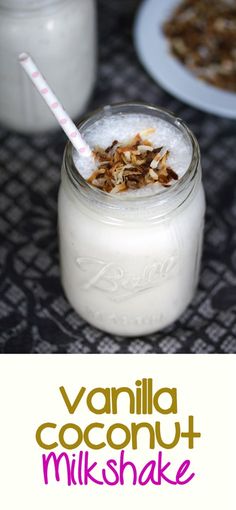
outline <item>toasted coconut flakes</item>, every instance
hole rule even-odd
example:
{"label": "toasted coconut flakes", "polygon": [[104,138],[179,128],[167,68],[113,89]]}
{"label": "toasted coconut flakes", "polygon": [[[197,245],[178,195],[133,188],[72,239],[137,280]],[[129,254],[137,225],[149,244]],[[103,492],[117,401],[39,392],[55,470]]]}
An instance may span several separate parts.
{"label": "toasted coconut flakes", "polygon": [[138,151],[142,153],[148,151],[152,152],[154,148],[150,146],[146,145],[138,145],[137,150],[138,148]]}
{"label": "toasted coconut flakes", "polygon": [[161,174],[160,176],[159,174],[159,179],[158,179],[161,184],[168,184],[169,181],[168,176],[167,176],[163,174]]}
{"label": "toasted coconut flakes", "polygon": [[160,154],[159,152],[161,159],[167,152],[168,154],[166,155],[169,155],[169,151],[166,150],[165,147],[162,147],[161,152],[160,150]]}
{"label": "toasted coconut flakes", "polygon": [[177,176],[176,172],[173,171],[173,168],[172,170],[169,166],[167,169],[167,173],[172,179],[177,180],[178,180],[178,174]]}
{"label": "toasted coconut flakes", "polygon": [[170,42],[170,48],[175,57],[178,59],[199,78],[215,86],[232,92],[236,92],[236,53],[234,52],[236,37],[236,4],[235,0],[222,0],[205,2],[207,0],[182,0],[178,4],[170,18],[164,25],[163,29]]}
{"label": "toasted coconut flakes", "polygon": [[97,187],[102,188],[105,184],[106,186],[106,179],[104,178],[95,178],[93,181],[93,185]]}
{"label": "toasted coconut flakes", "polygon": [[129,164],[124,165],[123,170],[130,169],[135,169],[135,166],[129,163]]}
{"label": "toasted coconut flakes", "polygon": [[167,174],[167,168],[166,161],[169,154],[169,151],[166,151],[164,155],[161,158],[159,162],[159,165],[160,173],[165,174]]}
{"label": "toasted coconut flakes", "polygon": [[115,147],[119,145],[119,142],[116,140],[114,140],[111,146],[110,146],[104,151],[107,153],[111,152]]}
{"label": "toasted coconut flakes", "polygon": [[158,181],[159,180],[158,173],[156,173],[151,167],[149,170],[149,174],[152,178],[154,181]]}
{"label": "toasted coconut flakes", "polygon": [[95,170],[92,174],[87,180],[87,182],[92,183],[93,183],[94,180],[100,175],[105,173],[106,171],[106,169],[104,168],[99,168]]}
{"label": "toasted coconut flakes", "polygon": [[130,151],[126,151],[125,150],[124,155],[128,162],[129,161],[131,160],[131,155]]}
{"label": "toasted coconut flakes", "polygon": [[152,134],[153,133],[156,131],[156,128],[148,128],[146,129],[141,131],[140,133],[141,137]]}
{"label": "toasted coconut flakes", "polygon": [[134,163],[135,165],[140,166],[144,164],[145,164],[146,160],[147,159],[140,159],[136,158],[136,161]]}
{"label": "toasted coconut flakes", "polygon": [[157,159],[154,158],[151,163],[150,166],[152,169],[157,169],[159,163]]}
{"label": "toasted coconut flakes", "polygon": [[[96,147],[94,151],[94,155],[99,164],[98,167],[87,180],[87,182],[103,191],[110,193],[116,193],[126,191],[129,189],[138,189],[151,184],[160,184],[165,187],[169,186],[171,181],[178,179],[177,175],[167,164],[169,152],[162,147],[155,148],[148,140],[142,138],[139,132],[131,141],[130,143],[122,146],[116,139],[106,150]],[[155,131],[155,128],[142,132],[146,134]]]}
{"label": "toasted coconut flakes", "polygon": [[128,188],[126,188],[126,184],[124,183],[120,183],[122,184],[117,184],[111,191],[112,194],[115,193],[113,194],[124,191]]}

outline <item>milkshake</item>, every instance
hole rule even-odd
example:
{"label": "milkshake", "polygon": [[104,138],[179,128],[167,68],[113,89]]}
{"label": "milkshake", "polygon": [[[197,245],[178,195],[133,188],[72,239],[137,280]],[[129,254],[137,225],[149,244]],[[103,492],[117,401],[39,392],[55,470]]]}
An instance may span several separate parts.
{"label": "milkshake", "polygon": [[57,94],[71,117],[75,118],[83,112],[89,99],[95,80],[96,58],[96,19],[95,0],[0,0],[0,122],[9,128],[24,133],[35,133],[56,128],[57,124],[53,116],[21,70],[18,63],[18,54],[24,51],[31,54]]}
{"label": "milkshake", "polygon": [[[138,104],[121,104],[99,110],[80,123],[79,130],[95,153],[108,154],[107,159],[115,160],[116,181],[112,173],[114,185],[106,188],[108,182],[104,168],[108,163],[105,156],[99,166],[95,160],[77,156],[69,142],[65,151],[62,172],[62,180],[59,196],[59,229],[62,284],[68,299],[76,311],[89,323],[111,334],[134,336],[149,334],[168,326],[180,316],[192,300],[198,281],[201,255],[205,206],[198,145],[194,137],[182,121],[163,110],[150,106]],[[121,176],[118,156],[115,152],[117,146],[125,168]],[[148,163],[145,168],[145,156]],[[159,175],[160,181],[154,176]],[[128,164],[126,158],[131,158]]]}

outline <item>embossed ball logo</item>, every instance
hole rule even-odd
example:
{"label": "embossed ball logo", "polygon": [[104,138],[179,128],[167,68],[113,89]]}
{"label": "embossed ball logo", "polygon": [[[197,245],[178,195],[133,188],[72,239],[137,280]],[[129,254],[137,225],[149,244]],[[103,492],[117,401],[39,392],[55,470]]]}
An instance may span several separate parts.
{"label": "embossed ball logo", "polygon": [[177,254],[173,253],[169,258],[161,260],[154,260],[145,266],[137,273],[131,273],[120,264],[115,263],[91,257],[77,257],[76,264],[80,271],[81,275],[81,285],[84,290],[88,290],[91,288],[95,288],[104,293],[109,293],[112,300],[117,302],[130,299],[140,293],[146,292],[160,285],[169,278],[172,278],[178,270],[178,259]]}

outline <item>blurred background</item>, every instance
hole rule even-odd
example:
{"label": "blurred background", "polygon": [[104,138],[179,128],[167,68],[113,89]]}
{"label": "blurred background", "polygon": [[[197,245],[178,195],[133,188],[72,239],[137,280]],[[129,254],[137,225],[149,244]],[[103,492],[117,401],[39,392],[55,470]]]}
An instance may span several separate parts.
{"label": "blurred background", "polygon": [[[133,23],[139,0],[97,0],[98,41],[96,48],[98,58],[96,78],[91,77],[87,92],[89,97],[77,108],[82,110],[76,115],[76,105],[71,101],[71,108],[77,121],[83,109],[90,110],[101,105],[122,101],[139,100],[167,108],[183,119],[195,133],[201,147],[204,185],[207,197],[207,211],[203,262],[199,289],[192,304],[178,321],[164,331],[144,338],[127,339],[107,335],[89,326],[73,311],[65,298],[60,284],[58,258],[57,227],[57,196],[60,178],[60,169],[66,136],[58,129],[45,132],[43,127],[40,134],[28,135],[23,134],[11,124],[21,112],[11,106],[4,110],[4,104],[0,110],[1,125],[0,130],[0,348],[2,353],[184,353],[225,353],[236,352],[236,178],[235,121],[205,113],[183,103],[167,93],[149,76],[140,63],[133,44]],[[0,21],[8,17],[6,1],[0,0]],[[76,48],[72,59],[82,58],[80,50]],[[12,120],[5,120],[10,107]],[[55,85],[59,79],[55,71]],[[59,49],[56,54],[63,59]],[[74,92],[81,89],[77,84]],[[0,50],[1,59],[6,58]],[[68,68],[68,73],[77,71]],[[83,40],[88,41],[86,33]],[[87,18],[84,12],[84,23]],[[11,94],[13,102],[14,90]]]}

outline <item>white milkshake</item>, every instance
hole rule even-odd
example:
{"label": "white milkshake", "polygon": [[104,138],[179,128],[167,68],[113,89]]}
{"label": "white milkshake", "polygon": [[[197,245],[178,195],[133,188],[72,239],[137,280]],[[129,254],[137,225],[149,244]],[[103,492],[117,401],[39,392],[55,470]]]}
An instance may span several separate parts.
{"label": "white milkshake", "polygon": [[169,151],[168,165],[178,174],[179,179],[167,188],[154,184],[139,189],[116,194],[106,193],[90,186],[85,180],[93,170],[93,163],[76,157],[74,166],[71,146],[67,145],[62,172],[62,183],[59,196],[59,228],[62,283],[67,296],[75,310],[86,320],[102,330],[119,335],[138,336],[158,331],[171,323],[180,316],[192,299],[198,280],[202,246],[202,240],[205,206],[197,142],[187,128],[174,117],[159,109],[136,104],[116,106],[102,110],[83,123],[80,128],[87,142],[93,147],[97,145],[105,149],[116,139],[124,145],[139,132],[153,128],[153,132],[145,137],[156,147],[162,147]]}
{"label": "white milkshake", "polygon": [[18,64],[18,55],[24,51],[31,54],[72,118],[76,118],[85,108],[95,82],[96,54],[96,23],[95,0],[0,0],[0,122],[8,127],[23,133],[33,133],[56,128],[57,124],[53,116],[27,78]]}

